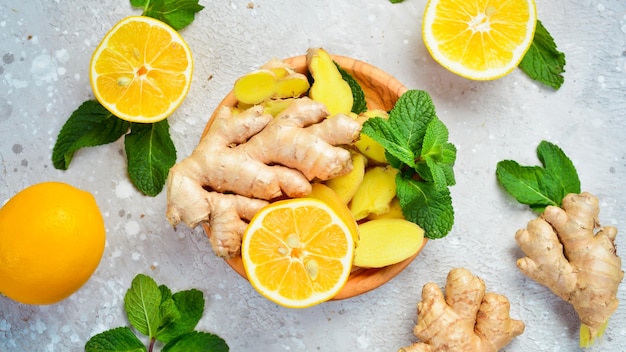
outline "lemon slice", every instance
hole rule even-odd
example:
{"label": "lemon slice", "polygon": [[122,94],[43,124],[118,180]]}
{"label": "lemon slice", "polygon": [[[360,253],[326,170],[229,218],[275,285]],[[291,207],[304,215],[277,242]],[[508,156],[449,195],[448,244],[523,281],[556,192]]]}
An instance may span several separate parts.
{"label": "lemon slice", "polygon": [[190,88],[193,68],[193,62],[190,48],[176,30],[161,21],[146,16],[131,16],[121,20],[108,32],[93,54],[90,64],[90,80],[96,98],[106,109],[119,118],[133,122],[148,123],[157,122],[166,118],[182,103]]}
{"label": "lemon slice", "polygon": [[352,230],[341,217],[328,205],[320,200],[311,198],[298,198],[275,202],[265,207],[257,213],[251,221],[243,237],[241,252],[244,268],[251,285],[262,295],[272,301],[283,306],[293,308],[302,308],[312,306],[333,298],[345,284],[350,274],[354,252],[354,243]]}
{"label": "lemon slice", "polygon": [[472,0],[459,1],[451,0],[429,0],[426,7],[422,24],[422,36],[427,48],[434,60],[452,72],[469,79],[478,80],[491,80],[499,78],[509,73],[517,67],[532,43],[537,20],[534,0],[508,0],[504,1]]}

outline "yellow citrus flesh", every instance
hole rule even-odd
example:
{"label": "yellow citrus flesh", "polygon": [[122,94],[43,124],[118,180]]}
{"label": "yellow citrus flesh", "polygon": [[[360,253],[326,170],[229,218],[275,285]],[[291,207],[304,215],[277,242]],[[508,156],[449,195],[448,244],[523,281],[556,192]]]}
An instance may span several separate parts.
{"label": "yellow citrus flesh", "polygon": [[311,198],[299,198],[275,202],[260,210],[251,221],[243,237],[242,246],[242,259],[246,273],[251,284],[258,292],[270,300],[285,307],[296,308],[308,307],[332,299],[344,285],[350,274],[354,251],[354,241],[350,228],[333,209],[320,200]]}
{"label": "yellow citrus flesh", "polygon": [[0,292],[13,300],[27,304],[52,304],[67,298],[85,284],[97,268],[103,254],[105,243],[105,232],[104,221],[94,198],[91,194],[64,183],[54,182],[45,182],[28,187],[15,195],[0,209]]}
{"label": "yellow citrus flesh", "polygon": [[422,34],[426,47],[435,60],[450,71],[467,78],[477,80],[491,80],[504,76],[517,67],[532,43],[537,20],[534,0],[468,0],[464,1],[444,0],[428,0],[422,24]]}
{"label": "yellow citrus flesh", "polygon": [[113,114],[122,119],[134,122],[151,123],[165,119],[181,104],[188,92],[192,80],[193,63],[190,49],[178,32],[161,21],[146,16],[132,16],[121,20],[108,32],[93,54],[90,65],[90,78],[93,91],[98,101]]}

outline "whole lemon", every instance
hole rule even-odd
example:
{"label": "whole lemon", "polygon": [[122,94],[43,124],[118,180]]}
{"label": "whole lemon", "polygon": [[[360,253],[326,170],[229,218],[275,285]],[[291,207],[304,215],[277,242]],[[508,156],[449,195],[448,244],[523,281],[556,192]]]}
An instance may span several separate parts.
{"label": "whole lemon", "polygon": [[0,292],[13,300],[27,304],[52,304],[67,298],[87,282],[98,266],[103,254],[106,237],[103,217],[92,194],[62,182],[44,182],[27,187],[9,200],[0,210]]}

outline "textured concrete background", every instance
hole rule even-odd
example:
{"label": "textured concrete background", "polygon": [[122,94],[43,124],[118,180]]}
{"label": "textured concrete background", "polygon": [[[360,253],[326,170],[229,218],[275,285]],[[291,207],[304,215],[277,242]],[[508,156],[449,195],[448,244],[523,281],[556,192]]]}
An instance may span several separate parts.
{"label": "textured concrete background", "polygon": [[[233,351],[393,351],[416,340],[411,334],[422,286],[430,280],[443,287],[449,269],[464,266],[484,279],[489,290],[509,296],[512,316],[526,322],[526,331],[504,349],[508,351],[578,351],[578,320],[572,308],[543,287],[524,277],[514,264],[522,255],[514,240],[514,233],[534,216],[504,193],[495,180],[496,162],[512,158],[524,164],[537,164],[535,148],[542,139],[559,144],[576,164],[584,189],[598,195],[601,201],[600,223],[619,227],[618,253],[626,257],[626,118],[626,2],[619,0],[537,0],[538,15],[567,57],[565,84],[557,93],[534,82],[518,70],[495,82],[473,82],[448,73],[431,59],[421,40],[421,17],[427,0],[408,0],[396,5],[386,0],[348,1],[321,0],[296,2],[260,0],[200,1],[206,7],[182,33],[193,51],[195,62],[194,80],[188,98],[169,120],[179,159],[191,153],[212,110],[231,88],[235,79],[273,57],[283,58],[303,54],[308,47],[323,46],[331,53],[359,58],[390,72],[410,88],[427,90],[434,100],[439,117],[450,127],[450,140],[459,148],[456,168],[457,184],[451,189],[457,218],[453,231],[444,239],[429,242],[418,258],[389,284],[359,297],[302,310],[287,310],[266,300],[211,252],[203,232],[180,227],[176,233],[165,220],[165,193],[153,198],[141,196],[128,181],[122,142],[78,151],[68,171],[56,171],[50,162],[51,151],[60,128],[79,104],[92,97],[87,70],[91,54],[108,29],[123,17],[141,13],[125,0],[112,1],[4,0],[0,10],[0,205],[26,186],[43,181],[60,180],[93,192],[104,214],[108,237],[104,258],[91,280],[71,298],[52,306],[25,306],[0,296],[0,351],[80,351],[92,335],[127,323],[123,310],[123,296],[135,274],[145,273],[176,291],[198,287],[205,295],[207,309],[197,329],[222,335]],[[623,351],[626,345],[626,304],[622,304],[611,320],[606,336],[591,351]],[[626,287],[622,284],[618,297],[626,300]]]}

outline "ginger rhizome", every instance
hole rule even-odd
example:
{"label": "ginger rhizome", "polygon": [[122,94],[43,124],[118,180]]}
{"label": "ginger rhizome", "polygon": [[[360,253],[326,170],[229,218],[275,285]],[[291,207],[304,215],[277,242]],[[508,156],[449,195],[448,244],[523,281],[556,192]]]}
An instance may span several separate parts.
{"label": "ginger rhizome", "polygon": [[269,100],[279,100],[291,98],[297,98],[303,95],[309,90],[310,86],[307,77],[303,74],[296,72],[282,60],[273,59],[266,63],[259,69],[248,73],[239,78],[235,83],[233,89],[233,93],[239,103],[252,105],[264,103]]}
{"label": "ginger rhizome", "polygon": [[269,201],[282,197],[301,197],[311,193],[311,180],[326,180],[349,172],[352,166],[350,152],[339,146],[352,143],[359,136],[361,125],[354,119],[342,114],[330,116],[324,104],[300,97],[275,117],[264,113],[262,105],[256,105],[238,114],[233,114],[229,107],[221,108],[210,128],[191,155],[171,168],[167,185],[168,197],[166,214],[169,222],[174,226],[182,222],[193,228],[201,222],[207,222],[210,229],[209,237],[216,255],[228,258],[239,254],[242,235],[250,218]]}
{"label": "ginger rhizome", "polygon": [[610,317],[618,307],[617,291],[624,275],[621,266],[621,260],[616,252],[615,241],[617,229],[611,226],[600,227],[598,222],[599,208],[597,198],[590,193],[584,192],[580,194],[569,194],[563,199],[561,207],[547,206],[540,217],[529,222],[526,229],[519,230],[516,234],[516,241],[527,257],[521,258],[517,261],[517,266],[527,276],[550,289],[558,296],[572,305],[581,320],[580,340],[581,348],[592,344],[596,338],[602,335]]}
{"label": "ginger rhizome", "polygon": [[445,295],[435,283],[427,283],[422,289],[422,300],[417,307],[418,314],[417,323],[414,329],[414,334],[420,341],[410,346],[402,348],[398,352],[428,352],[447,351],[470,352],[496,352],[506,345],[515,337],[523,333],[525,326],[522,321],[511,319],[509,315],[510,305],[507,297],[491,292],[485,293],[485,285],[482,279],[472,274],[468,269],[456,268],[450,271],[447,277]]}

